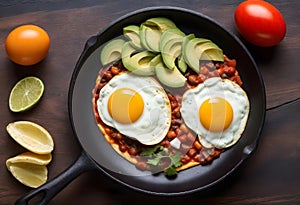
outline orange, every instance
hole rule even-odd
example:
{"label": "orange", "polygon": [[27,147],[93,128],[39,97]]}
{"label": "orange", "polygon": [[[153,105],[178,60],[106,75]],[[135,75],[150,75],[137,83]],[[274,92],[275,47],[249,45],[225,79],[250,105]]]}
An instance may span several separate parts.
{"label": "orange", "polygon": [[50,45],[50,39],[48,34],[45,30],[38,26],[34,25],[23,25],[16,28],[9,33],[6,39],[5,46],[6,51],[9,59],[15,63],[26,66],[32,65],[37,63],[44,59],[47,56]]}

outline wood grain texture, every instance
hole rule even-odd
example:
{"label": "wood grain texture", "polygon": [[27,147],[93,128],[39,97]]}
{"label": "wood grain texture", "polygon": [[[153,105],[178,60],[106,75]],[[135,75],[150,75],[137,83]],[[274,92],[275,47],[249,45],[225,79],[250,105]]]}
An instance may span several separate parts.
{"label": "wood grain texture", "polygon": [[[169,5],[182,7],[201,12],[215,19],[236,35],[233,19],[234,10],[240,1],[231,0],[227,1],[168,0],[136,1],[131,0],[101,1],[77,1],[73,4],[66,0],[56,0],[46,1],[47,6],[38,3],[36,7],[35,1],[15,1],[8,5],[7,1],[0,2],[1,9],[8,8],[7,13],[0,13],[0,184],[0,205],[7,205],[12,204],[22,195],[31,190],[16,181],[6,169],[5,164],[6,159],[26,151],[12,140],[4,129],[9,122],[20,120],[30,120],[38,123],[47,128],[54,138],[55,148],[52,161],[49,167],[49,176],[50,180],[59,174],[75,161],[79,155],[81,149],[72,131],[68,116],[67,96],[70,79],[77,60],[87,39],[111,22],[131,11],[149,6]],[[75,205],[84,204],[139,204],[147,202],[154,204],[185,204],[189,203],[200,204],[258,204],[262,205],[279,204],[293,205],[300,204],[300,141],[299,137],[300,129],[300,100],[296,102],[267,111],[266,121],[258,148],[252,157],[235,173],[214,188],[203,193],[198,193],[182,197],[156,197],[142,194],[128,189],[107,178],[97,171],[84,174],[74,181],[49,203],[55,205],[71,204]],[[277,0],[272,2],[283,14],[287,23],[287,34],[283,42],[278,46],[271,48],[258,48],[245,43],[256,61],[265,81],[267,97],[267,107],[271,108],[300,97],[300,75],[298,61],[300,50],[299,32],[300,2],[296,0],[281,1]],[[25,68],[12,63],[7,59],[4,48],[5,37],[14,27],[26,23],[34,23],[46,29],[51,38],[51,46],[49,54],[46,59],[37,65]],[[37,76],[45,82],[45,94],[42,100],[34,109],[22,114],[11,113],[8,108],[8,98],[10,90],[19,79],[31,75]]]}

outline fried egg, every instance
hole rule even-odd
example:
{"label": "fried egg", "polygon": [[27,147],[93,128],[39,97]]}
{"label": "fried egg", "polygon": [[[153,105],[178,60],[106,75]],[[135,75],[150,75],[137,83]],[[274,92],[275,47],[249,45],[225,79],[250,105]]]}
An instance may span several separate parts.
{"label": "fried egg", "polygon": [[184,121],[188,127],[198,134],[200,142],[206,147],[226,148],[231,146],[239,140],[245,128],[249,114],[250,104],[246,92],[237,84],[227,79],[222,79],[218,77],[214,77],[208,79],[194,88],[190,89],[184,93],[182,101],[181,114]]}
{"label": "fried egg", "polygon": [[101,119],[105,124],[118,130],[122,134],[137,140],[143,144],[148,145],[158,144],[166,136],[171,124],[171,108],[169,99],[165,91],[155,79],[151,77],[146,77],[138,76],[128,72],[125,72],[113,77],[100,91],[99,98],[97,101],[97,108]]}

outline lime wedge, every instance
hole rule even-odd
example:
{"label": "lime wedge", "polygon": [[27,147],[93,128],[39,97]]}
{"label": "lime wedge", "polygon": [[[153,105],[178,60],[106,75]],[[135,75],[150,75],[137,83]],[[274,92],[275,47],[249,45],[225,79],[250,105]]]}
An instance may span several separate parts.
{"label": "lime wedge", "polygon": [[16,83],[16,84],[11,91],[9,98],[9,107],[11,111],[16,112],[22,112],[28,110],[34,106],[41,98],[44,92],[44,84],[39,78],[31,76],[23,79]]}
{"label": "lime wedge", "polygon": [[28,150],[37,154],[47,154],[51,153],[54,148],[54,143],[52,137],[46,129],[39,125],[35,123],[28,121],[17,121],[15,122],[9,123],[6,128],[7,131],[12,138],[22,146]]}

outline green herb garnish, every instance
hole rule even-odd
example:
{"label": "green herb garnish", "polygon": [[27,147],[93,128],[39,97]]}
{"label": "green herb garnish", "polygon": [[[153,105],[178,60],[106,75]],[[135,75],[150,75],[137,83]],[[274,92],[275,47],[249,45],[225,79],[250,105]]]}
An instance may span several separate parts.
{"label": "green herb garnish", "polygon": [[164,147],[158,144],[159,145],[157,145],[153,147],[149,147],[144,150],[139,154],[142,156],[150,156],[154,154],[159,151],[161,151],[165,148]]}
{"label": "green herb garnish", "polygon": [[170,153],[168,149],[160,145],[156,145],[156,146],[149,148],[145,149],[141,154],[141,156],[143,156],[148,157],[147,162],[148,164],[156,167],[161,166],[161,162],[164,158],[164,160],[169,160],[170,162],[168,166],[164,168],[164,173],[168,176],[173,176],[177,174],[177,172],[176,168],[180,167],[182,165],[181,160],[181,156],[179,153],[175,153],[175,154]]}

